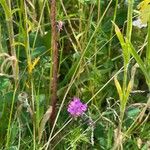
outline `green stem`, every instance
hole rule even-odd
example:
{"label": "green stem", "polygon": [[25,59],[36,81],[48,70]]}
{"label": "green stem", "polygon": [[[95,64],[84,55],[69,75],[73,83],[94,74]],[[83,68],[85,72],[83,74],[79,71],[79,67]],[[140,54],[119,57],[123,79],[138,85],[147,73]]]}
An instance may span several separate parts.
{"label": "green stem", "polygon": [[[128,0],[128,8],[127,23],[127,27],[126,36],[129,42],[131,42],[132,27],[132,20],[133,6],[133,0]],[[123,89],[125,95],[127,83],[127,75],[128,65],[130,57],[130,52],[129,54],[128,46],[124,52],[124,74]]]}
{"label": "green stem", "polygon": [[[11,12],[12,14],[11,7],[11,2],[12,1],[8,0],[4,3],[3,4],[5,5],[4,10],[6,6],[7,8],[8,9],[3,11],[5,11],[6,19],[7,23],[6,21],[8,32],[9,37],[10,51],[9,52],[9,48],[8,47],[8,51],[10,54],[10,55],[15,57],[16,59],[16,52],[14,44],[15,42],[14,38],[13,23],[12,15]],[[13,66],[12,68],[15,81],[15,85],[17,85],[18,76],[19,72],[17,60],[15,60],[17,59],[13,60]]]}
{"label": "green stem", "polygon": [[[33,115],[33,150],[35,150],[36,146],[36,118],[35,113]],[[33,112],[35,112],[35,111],[34,104],[35,106],[34,101],[34,85],[32,75],[31,76],[31,80],[30,78],[31,82],[30,80],[31,84],[31,88],[32,102],[32,108]]]}
{"label": "green stem", "polygon": [[[16,59],[16,53],[14,44],[15,42],[14,38],[13,23],[12,14],[11,5],[11,1],[9,0],[5,1],[4,0],[0,1],[0,2],[4,10],[6,18],[6,23],[8,31],[9,41],[10,47],[9,46],[8,51],[12,57],[15,57],[15,60],[13,60],[13,67],[12,67],[15,83],[14,87],[14,91],[12,99],[11,107],[10,112],[8,126],[7,133],[6,146],[6,150],[9,146],[9,143],[11,139],[10,140],[11,134],[11,124],[13,111],[15,99],[16,92],[18,84],[18,76],[19,72],[18,63]],[[9,47],[10,48],[10,52],[9,49]]]}
{"label": "green stem", "polygon": [[27,18],[28,20],[27,16],[26,5],[25,1],[23,1],[25,2],[21,1],[21,10],[23,10],[23,14],[22,14],[24,22],[24,41],[25,49],[27,60],[27,67],[28,65],[28,68],[31,63],[31,55],[29,43],[28,27],[27,22]]}
{"label": "green stem", "polygon": [[4,53],[3,52],[2,39],[2,32],[1,23],[0,25],[0,53]]}
{"label": "green stem", "polygon": [[133,0],[128,0],[128,9],[127,22],[127,28],[126,37],[127,37],[129,41],[131,41],[132,27],[132,21],[133,7]]}
{"label": "green stem", "polygon": [[[21,10],[23,10],[22,13],[23,13],[22,15],[24,22],[24,40],[25,50],[27,58],[28,75],[28,77],[30,84],[31,87],[30,87],[32,98],[31,105],[32,103],[32,111],[35,112],[34,95],[34,86],[32,73],[30,73],[29,68],[31,64],[31,51],[29,41],[28,25],[27,20],[28,22],[27,8],[26,3],[25,1],[21,1]],[[36,144],[36,140],[35,142],[36,137],[35,132],[36,131],[35,114],[33,114],[33,138],[32,136],[33,140],[33,150],[35,150]]]}
{"label": "green stem", "polygon": [[[113,18],[113,22],[115,22],[116,18],[117,10],[118,4],[118,0],[116,0],[115,8]],[[109,58],[111,55],[111,50],[112,40],[110,40],[108,48]],[[114,27],[113,24],[111,28],[110,39],[112,39]]]}
{"label": "green stem", "polygon": [[148,25],[148,37],[147,42],[148,42],[147,46],[146,55],[146,63],[148,67],[149,71],[148,69],[149,76],[150,74],[150,70],[149,72],[150,68],[149,70],[150,66],[150,18],[149,16]]}
{"label": "green stem", "polygon": [[[122,102],[120,108],[121,108],[120,113],[121,125],[122,127],[123,117],[124,119],[124,114],[126,106],[127,100],[128,100],[126,96],[127,92],[127,87],[128,71],[128,66],[130,58],[130,54],[129,52],[128,45],[126,45],[126,49],[125,47],[123,54],[124,52],[124,71],[123,86],[123,95]],[[133,5],[133,0],[128,0],[128,8],[127,23],[127,27],[126,36],[129,42],[131,41],[132,29],[132,21]]]}
{"label": "green stem", "polygon": [[7,133],[6,145],[6,149],[9,149],[10,140],[12,139],[10,139],[11,135],[11,124],[13,111],[15,99],[17,88],[15,88],[14,91],[12,99],[11,107],[10,112],[9,120],[8,124]]}
{"label": "green stem", "polygon": [[99,21],[101,13],[101,0],[98,0],[98,11],[97,15],[98,15],[97,19],[97,23]]}

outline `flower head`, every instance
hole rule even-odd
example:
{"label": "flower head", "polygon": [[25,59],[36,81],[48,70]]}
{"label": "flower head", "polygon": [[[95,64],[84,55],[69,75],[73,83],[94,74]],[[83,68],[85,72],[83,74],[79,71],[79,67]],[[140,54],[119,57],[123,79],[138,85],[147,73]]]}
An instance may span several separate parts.
{"label": "flower head", "polygon": [[87,109],[87,104],[82,103],[79,98],[74,97],[73,99],[68,106],[68,107],[67,111],[72,115],[70,116],[77,117],[83,115],[83,114]]}

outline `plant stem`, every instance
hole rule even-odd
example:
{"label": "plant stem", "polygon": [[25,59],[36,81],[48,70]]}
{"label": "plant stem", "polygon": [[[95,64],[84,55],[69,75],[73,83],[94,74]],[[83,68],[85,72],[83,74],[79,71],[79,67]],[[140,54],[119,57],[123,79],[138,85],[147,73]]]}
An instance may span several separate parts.
{"label": "plant stem", "polygon": [[[16,92],[18,84],[18,76],[19,72],[18,63],[16,57],[16,53],[14,44],[15,42],[14,38],[13,23],[12,14],[11,5],[11,1],[9,0],[5,1],[1,1],[1,3],[3,7],[5,13],[6,19],[6,23],[8,31],[9,40],[9,44],[8,51],[9,52],[11,56],[15,58],[12,63],[13,64],[12,67],[13,74],[15,82],[14,88],[14,92],[13,94],[11,106],[9,118],[7,133],[6,146],[6,150],[9,146],[9,143],[11,139],[10,140],[11,134],[11,124],[13,111],[15,99]],[[10,52],[9,50],[10,47]]]}
{"label": "plant stem", "polygon": [[[118,139],[121,135],[123,121],[124,117],[124,113],[126,108],[127,100],[128,102],[128,97],[126,96],[127,94],[127,85],[128,65],[130,60],[130,56],[128,44],[126,44],[126,48],[124,49],[123,49],[124,65],[124,73],[123,82],[123,86],[122,91],[123,89],[123,95],[122,99],[120,103],[120,121],[118,129],[119,130],[118,137]],[[133,0],[128,0],[128,9],[127,22],[127,26],[126,37],[129,42],[131,42],[132,28],[132,20],[133,4]],[[121,148],[122,143],[122,139],[120,139],[119,145],[116,146],[119,148]]]}
{"label": "plant stem", "polygon": [[132,27],[132,20],[133,6],[133,0],[128,0],[128,9],[127,22],[127,28],[126,37],[127,37],[129,41],[131,41]]}
{"label": "plant stem", "polygon": [[97,15],[98,15],[97,19],[97,23],[99,21],[101,13],[101,0],[98,0],[97,4],[98,2],[98,10]]}
{"label": "plant stem", "polygon": [[[118,4],[118,0],[116,0],[115,8],[113,18],[113,22],[115,22],[116,18],[117,10]],[[110,40],[109,44],[108,48],[109,58],[111,55],[111,50],[112,40]],[[110,39],[112,38],[113,34],[113,32],[114,26],[111,27]]]}
{"label": "plant stem", "polygon": [[8,124],[7,133],[6,145],[5,146],[7,150],[9,147],[10,142],[11,138],[10,140],[11,134],[11,129],[12,131],[11,126],[11,124],[13,112],[14,105],[15,101],[15,97],[17,89],[16,87],[14,90],[14,91],[12,99],[11,107],[10,111],[9,120]]}
{"label": "plant stem", "polygon": [[146,65],[147,65],[149,70],[148,71],[149,76],[150,74],[150,17],[149,15],[148,26],[148,35],[147,44],[146,57]]}
{"label": "plant stem", "polygon": [[56,111],[57,95],[57,83],[58,77],[57,79],[58,67],[58,54],[57,39],[57,35],[56,20],[56,0],[51,0],[51,33],[52,37],[51,41],[52,51],[52,75],[51,90],[51,99],[52,113],[50,118],[52,126],[54,122],[55,121]]}
{"label": "plant stem", "polygon": [[[127,21],[127,25],[126,38],[127,38],[130,43],[131,41],[132,27],[132,19],[133,5],[133,0],[128,0],[128,10]],[[124,49],[124,76],[123,87],[123,91],[126,92],[127,80],[127,73],[128,65],[130,57],[130,52],[129,54],[128,46],[125,51]]]}
{"label": "plant stem", "polygon": [[[10,51],[10,55],[15,57],[16,59],[16,53],[14,43],[15,43],[14,38],[13,23],[13,21],[11,13],[12,12],[11,9],[11,1],[9,0],[6,1],[8,8],[8,14],[6,11],[5,13],[7,20],[7,26],[9,37]],[[17,59],[13,60],[13,66],[12,68],[15,81],[15,85],[17,85],[17,83],[19,71],[17,60],[15,60]],[[9,53],[9,50],[8,51]]]}
{"label": "plant stem", "polygon": [[1,43],[2,39],[2,32],[1,23],[0,26],[0,53],[3,53],[3,49],[2,42]]}

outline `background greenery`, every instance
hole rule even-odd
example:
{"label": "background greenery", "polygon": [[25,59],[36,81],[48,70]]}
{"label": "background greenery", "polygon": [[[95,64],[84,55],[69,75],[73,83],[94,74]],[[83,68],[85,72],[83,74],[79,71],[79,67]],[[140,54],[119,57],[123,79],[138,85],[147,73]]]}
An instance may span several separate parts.
{"label": "background greenery", "polygon": [[[50,107],[51,95],[50,91],[51,83],[52,57],[51,40],[50,11],[50,1],[46,0],[12,0],[0,0],[0,101],[0,148],[8,150],[23,149],[21,150],[34,149],[53,149],[64,150],[89,149],[94,150],[105,149],[123,149],[146,150],[150,148],[150,126],[149,122],[150,108],[150,100],[149,96],[150,84],[150,24],[149,0],[140,1],[138,0],[130,0],[126,1],[122,0],[61,0],[57,1],[57,24],[62,20],[64,29],[58,32],[59,63],[58,82],[58,90],[57,117],[53,127],[50,126],[49,118],[51,111]],[[67,111],[67,107],[69,102],[74,96],[79,97],[81,101],[88,104],[87,116],[75,119],[70,117]],[[140,17],[143,23],[147,23],[147,27],[139,28],[132,25],[132,21]],[[93,125],[89,125],[89,118],[93,120]]]}

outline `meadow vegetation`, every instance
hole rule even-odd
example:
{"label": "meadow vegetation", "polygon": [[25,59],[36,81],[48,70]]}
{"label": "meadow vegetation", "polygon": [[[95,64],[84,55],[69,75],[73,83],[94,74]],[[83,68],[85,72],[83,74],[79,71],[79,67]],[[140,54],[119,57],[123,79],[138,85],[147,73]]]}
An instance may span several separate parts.
{"label": "meadow vegetation", "polygon": [[0,150],[11,150],[111,150],[146,150],[150,149],[150,0],[58,0],[0,0]]}

